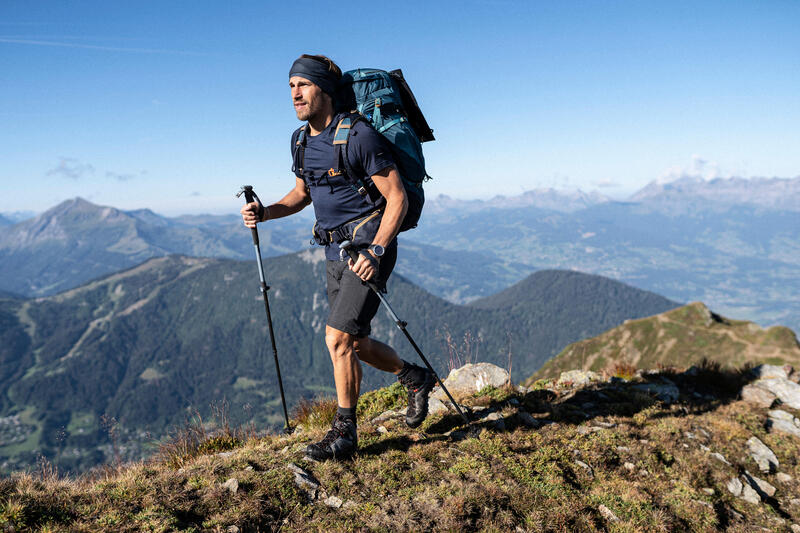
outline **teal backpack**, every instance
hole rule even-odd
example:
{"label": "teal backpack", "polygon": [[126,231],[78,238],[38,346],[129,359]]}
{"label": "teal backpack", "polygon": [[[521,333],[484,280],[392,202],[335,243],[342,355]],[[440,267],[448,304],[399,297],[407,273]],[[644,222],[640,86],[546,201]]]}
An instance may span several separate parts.
{"label": "teal backpack", "polygon": [[399,231],[405,231],[417,226],[424,202],[423,182],[430,179],[425,169],[425,164],[421,143],[434,140],[433,131],[428,125],[400,69],[389,72],[377,69],[356,69],[344,73],[336,100],[339,111],[353,111],[339,121],[334,139],[337,161],[341,161],[350,179],[355,181],[354,186],[362,195],[370,193],[369,183],[360,183],[349,170],[345,155],[351,127],[356,121],[365,120],[389,142],[408,198],[408,210]]}

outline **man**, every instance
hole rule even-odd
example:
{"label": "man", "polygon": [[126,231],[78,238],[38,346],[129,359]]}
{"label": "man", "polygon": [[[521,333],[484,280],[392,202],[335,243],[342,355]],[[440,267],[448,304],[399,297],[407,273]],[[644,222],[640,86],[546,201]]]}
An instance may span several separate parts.
{"label": "man", "polygon": [[[362,374],[360,360],[380,370],[395,374],[408,390],[407,425],[418,427],[427,415],[429,394],[436,380],[429,370],[403,361],[391,347],[369,337],[371,321],[381,302],[364,282],[370,279],[383,287],[395,265],[397,253],[397,236],[408,206],[406,193],[389,148],[382,136],[363,120],[354,122],[343,157],[348,157],[345,167],[356,176],[349,176],[337,163],[333,139],[342,115],[335,112],[335,97],[341,76],[340,68],[325,56],[303,55],[294,62],[290,70],[289,86],[297,118],[307,124],[293,133],[291,144],[296,178],[295,187],[282,199],[260,211],[257,203],[246,204],[241,211],[245,225],[253,229],[258,222],[292,215],[313,202],[316,216],[315,239],[326,246],[327,291],[330,311],[326,326],[325,340],[332,360],[338,407],[331,429],[321,441],[308,446],[306,453],[317,460],[347,458],[357,449],[356,409]],[[361,243],[358,260],[341,260],[338,243],[346,239]],[[353,178],[367,184],[368,193],[353,186]]]}

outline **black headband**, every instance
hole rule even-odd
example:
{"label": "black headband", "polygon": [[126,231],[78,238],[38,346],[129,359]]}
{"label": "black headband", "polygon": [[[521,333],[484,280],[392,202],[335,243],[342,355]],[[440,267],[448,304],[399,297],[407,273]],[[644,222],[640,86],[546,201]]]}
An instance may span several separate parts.
{"label": "black headband", "polygon": [[333,98],[334,97],[339,80],[335,73],[330,71],[327,65],[315,59],[301,57],[294,62],[290,70],[289,77],[296,76],[302,77],[310,81],[319,86],[322,90]]}

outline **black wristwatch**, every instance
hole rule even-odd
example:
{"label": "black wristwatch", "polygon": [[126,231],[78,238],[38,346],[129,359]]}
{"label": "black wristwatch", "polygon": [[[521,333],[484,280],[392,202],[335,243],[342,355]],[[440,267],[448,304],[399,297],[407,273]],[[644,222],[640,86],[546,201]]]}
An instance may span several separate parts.
{"label": "black wristwatch", "polygon": [[384,255],[385,251],[384,247],[378,244],[373,244],[368,247],[368,249],[376,256],[374,257],[380,258]]}

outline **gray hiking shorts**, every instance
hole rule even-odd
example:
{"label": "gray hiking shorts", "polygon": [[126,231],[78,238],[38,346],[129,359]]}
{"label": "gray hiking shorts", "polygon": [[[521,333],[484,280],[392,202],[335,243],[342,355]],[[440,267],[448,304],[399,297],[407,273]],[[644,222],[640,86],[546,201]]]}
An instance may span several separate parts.
{"label": "gray hiking shorts", "polygon": [[[380,304],[380,300],[369,287],[354,273],[349,269],[347,261],[334,261],[328,260],[326,265],[327,283],[327,291],[330,313],[326,324],[333,328],[361,338],[369,336],[371,329],[370,324],[375,315]],[[381,258],[377,282],[379,287],[384,287],[395,265],[397,254],[397,247],[396,242],[385,249],[385,255]]]}

